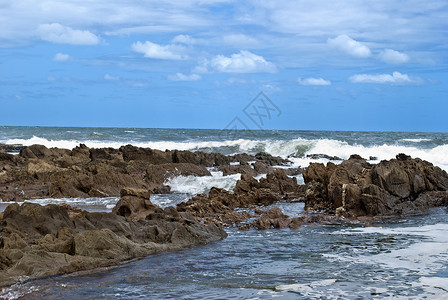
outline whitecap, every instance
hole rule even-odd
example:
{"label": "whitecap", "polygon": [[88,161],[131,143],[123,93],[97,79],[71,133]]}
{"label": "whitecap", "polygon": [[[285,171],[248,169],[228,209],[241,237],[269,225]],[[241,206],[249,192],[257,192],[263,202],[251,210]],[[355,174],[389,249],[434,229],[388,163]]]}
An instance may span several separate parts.
{"label": "whitecap", "polygon": [[212,176],[204,176],[200,177],[194,176],[179,176],[168,179],[165,183],[166,185],[170,186],[172,192],[179,193],[192,194],[207,193],[213,187],[222,188],[231,191],[235,186],[237,181],[241,178],[241,174],[235,174],[224,176],[222,172],[211,172]]}

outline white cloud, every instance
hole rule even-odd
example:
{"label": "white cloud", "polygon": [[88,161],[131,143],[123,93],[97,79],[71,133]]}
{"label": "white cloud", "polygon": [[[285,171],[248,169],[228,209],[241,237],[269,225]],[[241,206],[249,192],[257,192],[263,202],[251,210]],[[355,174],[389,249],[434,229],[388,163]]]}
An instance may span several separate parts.
{"label": "white cloud", "polygon": [[174,43],[179,43],[188,45],[192,45],[198,43],[198,40],[194,38],[193,38],[189,35],[178,35],[174,37],[172,41]]}
{"label": "white cloud", "polygon": [[369,48],[363,44],[353,39],[346,35],[340,35],[337,37],[332,39],[330,38],[326,41],[330,46],[348,54],[355,57],[362,58],[366,58],[371,56],[371,52]]}
{"label": "white cloud", "polygon": [[94,34],[88,31],[82,30],[73,29],[70,27],[64,26],[58,23],[53,23],[49,24],[43,24],[39,25],[38,30],[41,40],[57,43],[77,45],[94,45],[99,43],[99,38]]}
{"label": "white cloud", "polygon": [[172,81],[197,81],[201,79],[201,76],[196,74],[184,75],[186,74],[181,73],[177,73],[174,75],[168,76],[168,79]]}
{"label": "white cloud", "polygon": [[327,86],[331,85],[331,81],[323,79],[324,78],[307,78],[301,79],[303,78],[298,78],[298,82],[300,85],[307,86]]}
{"label": "white cloud", "polygon": [[392,64],[400,64],[408,62],[410,59],[408,55],[391,49],[384,49],[379,55],[380,60],[387,63]]}
{"label": "white cloud", "polygon": [[398,85],[415,84],[419,84],[424,83],[422,79],[417,77],[413,78],[406,74],[403,74],[399,72],[394,72],[391,74],[378,74],[374,75],[366,74],[357,74],[350,77],[349,80],[354,83],[370,83],[387,84]]}
{"label": "white cloud", "polygon": [[148,41],[144,43],[139,41],[131,45],[132,49],[136,52],[144,54],[144,57],[156,59],[175,60],[181,60],[189,58],[182,53],[186,50],[183,46],[175,45],[168,45],[164,46]]}
{"label": "white cloud", "polygon": [[70,55],[61,53],[58,53],[54,56],[53,61],[62,62],[67,61],[71,59]]}
{"label": "white cloud", "polygon": [[107,74],[105,74],[104,77],[105,80],[113,81],[117,81],[121,79],[120,78],[119,76],[114,76]]}
{"label": "white cloud", "polygon": [[218,55],[214,57],[210,60],[206,60],[201,63],[195,70],[198,72],[205,72],[209,71],[213,71],[223,73],[263,73],[261,72],[273,73],[277,72],[277,68],[272,62],[266,61],[263,57],[246,50],[242,50],[238,53],[235,53],[228,57],[223,55]]}

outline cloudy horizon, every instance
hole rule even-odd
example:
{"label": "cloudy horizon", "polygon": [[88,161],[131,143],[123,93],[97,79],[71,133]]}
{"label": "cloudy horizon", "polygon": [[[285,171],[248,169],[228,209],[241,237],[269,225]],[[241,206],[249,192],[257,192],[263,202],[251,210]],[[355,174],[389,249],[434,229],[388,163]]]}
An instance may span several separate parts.
{"label": "cloudy horizon", "polygon": [[231,1],[221,0],[179,1],[63,1],[8,1],[0,5],[2,24],[0,31],[0,104],[3,108],[0,125],[196,128],[224,128],[261,90],[282,110],[282,116],[266,125],[266,129],[403,131],[448,131],[445,115],[447,110],[447,23],[448,4],[444,1],[376,1],[368,5],[359,1],[322,2],[318,1]]}

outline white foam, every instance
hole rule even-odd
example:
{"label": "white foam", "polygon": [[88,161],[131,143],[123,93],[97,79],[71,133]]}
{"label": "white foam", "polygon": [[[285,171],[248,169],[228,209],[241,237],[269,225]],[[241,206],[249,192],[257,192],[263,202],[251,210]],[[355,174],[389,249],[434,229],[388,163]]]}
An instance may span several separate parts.
{"label": "white foam", "polygon": [[235,174],[224,176],[222,172],[211,172],[212,176],[204,176],[200,177],[192,176],[180,176],[174,177],[166,181],[165,184],[171,187],[171,191],[177,193],[193,194],[206,193],[213,187],[222,188],[231,191],[235,186],[237,181],[241,178],[241,174]]}
{"label": "white foam", "polygon": [[[396,236],[416,236],[420,239],[406,247],[374,255],[365,256],[361,255],[357,257],[351,258],[354,262],[370,264],[378,264],[388,268],[397,269],[403,269],[415,272],[421,275],[429,275],[436,271],[446,267],[446,261],[448,261],[448,235],[445,234],[448,230],[448,224],[437,224],[418,227],[387,228],[377,227],[371,227],[341,230],[332,234],[360,234],[367,235],[378,234]],[[334,260],[338,257],[329,257]]]}
{"label": "white foam", "polygon": [[414,283],[413,286],[415,287],[419,287],[421,286],[425,291],[431,295],[430,298],[433,299],[447,299],[448,291],[448,278],[434,277],[422,277],[419,279],[419,283]]}
{"label": "white foam", "polygon": [[118,201],[120,197],[106,197],[104,198],[53,198],[39,199],[25,200],[24,202],[36,203],[41,205],[54,204],[60,204],[64,203],[68,204],[72,206],[81,207],[96,207],[113,208]]}
{"label": "white foam", "polygon": [[414,142],[416,143],[426,141],[430,141],[433,139],[421,138],[419,139],[401,139],[400,141],[410,142]]}
{"label": "white foam", "polygon": [[4,288],[0,290],[0,299],[19,299],[24,297],[29,294],[31,294],[39,290],[36,286],[26,283],[24,284],[21,282],[29,278],[25,275],[20,281],[14,284],[9,287]]}
{"label": "white foam", "polygon": [[[397,145],[389,145],[385,144],[381,145],[366,146],[360,145],[351,145],[343,141],[328,139],[319,139],[309,140],[300,138],[286,141],[282,140],[256,140],[244,139],[221,141],[187,141],[183,142],[165,141],[151,141],[145,142],[129,140],[130,141],[111,141],[89,140],[82,141],[76,140],[50,140],[43,138],[34,136],[29,139],[17,139],[1,140],[0,142],[8,144],[22,144],[26,146],[34,144],[40,144],[50,147],[55,147],[71,149],[77,146],[81,143],[85,144],[89,147],[99,148],[106,147],[118,148],[127,144],[131,144],[140,147],[145,147],[162,150],[187,150],[194,151],[198,150],[219,151],[219,148],[227,148],[232,154],[243,153],[256,154],[257,152],[264,151],[272,155],[290,159],[294,162],[294,166],[300,166],[304,167],[308,166],[310,162],[320,162],[325,163],[329,161],[325,159],[314,160],[306,157],[306,154],[323,154],[340,157],[342,159],[347,159],[353,154],[358,154],[365,158],[376,157],[380,160],[387,160],[393,158],[400,153],[404,153],[415,158],[417,157],[430,162],[448,171],[448,145],[442,145],[429,149],[423,149],[415,146]],[[407,139],[416,142],[430,139]]]}

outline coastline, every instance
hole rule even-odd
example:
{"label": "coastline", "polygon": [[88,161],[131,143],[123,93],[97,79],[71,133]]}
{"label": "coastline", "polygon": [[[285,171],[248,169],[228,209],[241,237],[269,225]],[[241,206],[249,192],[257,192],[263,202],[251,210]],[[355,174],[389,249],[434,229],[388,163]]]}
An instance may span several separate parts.
{"label": "coastline", "polygon": [[[339,165],[330,164],[312,164],[303,173],[306,185],[298,185],[296,179],[286,176],[302,170],[280,169],[274,167],[288,163],[283,159],[263,154],[252,156],[245,154],[234,156],[224,156],[220,154],[183,151],[162,151],[128,146],[118,149],[90,149],[82,145],[70,151],[36,145],[24,148],[18,156],[2,154],[3,178],[5,184],[8,173],[18,175],[28,186],[35,187],[53,179],[55,184],[60,184],[60,178],[76,178],[76,173],[86,180],[89,171],[92,183],[103,183],[96,186],[86,183],[78,185],[72,181],[69,186],[79,187],[78,192],[85,196],[93,190],[101,195],[110,186],[110,182],[96,180],[96,175],[106,172],[108,179],[123,173],[129,167],[145,181],[140,185],[133,179],[134,186],[120,188],[121,199],[111,213],[90,213],[67,206],[56,205],[42,206],[36,204],[10,205],[3,215],[2,227],[3,255],[10,260],[9,266],[18,266],[13,261],[41,250],[28,246],[21,231],[29,226],[36,236],[30,243],[45,246],[53,261],[56,257],[64,258],[91,251],[82,238],[85,231],[61,233],[59,224],[52,230],[41,230],[38,221],[21,223],[17,220],[30,214],[45,217],[48,209],[57,211],[68,227],[88,228],[100,236],[108,236],[109,244],[116,252],[108,262],[101,258],[96,265],[77,262],[72,256],[72,267],[62,267],[58,270],[30,273],[37,277],[60,274],[81,270],[88,265],[95,268],[117,263],[122,260],[146,255],[151,253],[219,240],[226,237],[222,227],[238,225],[239,230],[282,228],[296,229],[305,224],[356,224],[367,227],[373,222],[392,217],[396,218],[424,212],[431,207],[447,205],[448,195],[448,174],[429,163],[403,155],[394,160],[382,162],[378,165],[372,165],[359,156],[354,155]],[[224,167],[227,172],[244,173],[231,194],[225,190],[213,188],[208,195],[199,195],[174,207],[162,209],[149,202],[149,182],[164,183],[167,178],[181,174],[193,174],[200,176],[206,166]],[[138,237],[132,237],[132,232],[103,231],[112,224],[133,224],[137,226],[157,226],[167,228],[174,224],[178,226],[198,226],[196,236],[204,236],[198,240],[184,235],[171,246],[162,244],[171,240],[174,231],[159,229],[155,232],[167,232],[161,246],[137,247],[139,251],[123,255],[123,249],[128,249],[127,244],[135,246],[135,241],[146,243]],[[307,211],[320,213],[291,218],[275,207],[265,211],[256,209],[260,207],[301,198]],[[414,182],[398,187],[389,183],[404,180],[406,174],[413,174]],[[73,190],[58,186],[58,195],[70,196]],[[397,203],[388,210],[382,201],[396,199]],[[252,177],[260,172],[267,172],[268,176],[257,181]],[[107,223],[95,222],[92,228],[91,218],[110,219]],[[3,230],[16,222],[23,225],[13,229]],[[255,208],[254,213],[234,209]],[[159,186],[153,192],[170,192]],[[351,175],[345,179],[339,175],[342,171]],[[22,189],[22,196],[30,195],[27,189]],[[159,238],[157,234],[151,237],[152,243]],[[357,178],[356,181],[343,183],[351,178]],[[385,178],[375,183],[372,178]],[[123,242],[123,234],[131,240]],[[73,252],[73,243],[80,248]],[[366,190],[362,193],[356,191],[361,187]],[[369,206],[371,199],[378,199]],[[48,191],[55,190],[49,184]],[[395,171],[383,172],[384,168]],[[47,221],[51,228],[53,221]],[[405,198],[408,204],[402,205]],[[121,165],[117,160],[121,156]],[[120,180],[111,180],[116,184]],[[374,197],[368,196],[368,190]],[[205,226],[213,226],[209,230]],[[396,178],[389,175],[396,174]]]}

